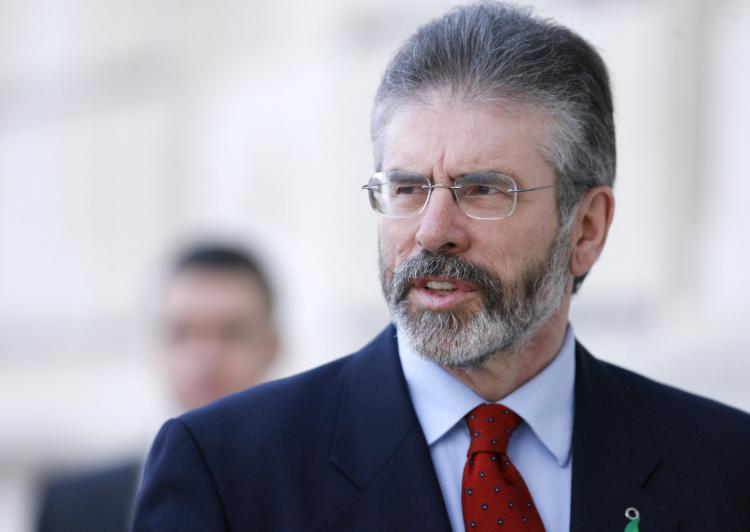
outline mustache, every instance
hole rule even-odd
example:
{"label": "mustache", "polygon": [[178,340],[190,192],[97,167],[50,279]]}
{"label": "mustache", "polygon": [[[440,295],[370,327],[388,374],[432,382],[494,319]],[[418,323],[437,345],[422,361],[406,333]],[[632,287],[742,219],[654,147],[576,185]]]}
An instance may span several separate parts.
{"label": "mustache", "polygon": [[415,280],[424,277],[446,277],[470,283],[476,287],[487,309],[496,308],[498,296],[503,293],[503,283],[483,267],[475,265],[461,258],[455,256],[437,255],[423,250],[419,255],[414,256],[401,264],[394,270],[389,293],[393,303],[404,301]]}

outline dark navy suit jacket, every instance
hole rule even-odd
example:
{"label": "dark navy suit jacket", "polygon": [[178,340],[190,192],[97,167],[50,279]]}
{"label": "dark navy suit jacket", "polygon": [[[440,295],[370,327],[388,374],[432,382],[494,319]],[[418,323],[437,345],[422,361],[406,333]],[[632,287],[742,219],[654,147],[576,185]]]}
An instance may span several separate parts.
{"label": "dark navy suit jacket", "polygon": [[[400,365],[393,327],[389,327],[360,352],[294,377],[260,386],[167,422],[157,436],[146,469],[133,530],[137,532],[192,531],[450,531],[450,526],[427,444],[411,403]],[[750,532],[750,416],[720,404],[670,388],[595,359],[579,344],[576,354],[575,413],[573,447],[571,530],[578,532],[621,532],[627,524],[624,511],[632,506],[641,512],[641,532]]]}

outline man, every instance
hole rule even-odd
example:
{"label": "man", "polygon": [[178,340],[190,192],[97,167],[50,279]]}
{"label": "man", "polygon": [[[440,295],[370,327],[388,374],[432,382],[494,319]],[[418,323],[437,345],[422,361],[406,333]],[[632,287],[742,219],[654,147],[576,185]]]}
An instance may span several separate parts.
{"label": "man", "polygon": [[[193,409],[256,384],[262,379],[277,356],[278,340],[272,317],[273,301],[270,283],[254,257],[232,246],[212,244],[194,246],[184,251],[177,259],[165,288],[161,332],[160,361],[163,365],[165,381],[180,412]],[[89,472],[60,478],[46,485],[37,528],[38,532],[114,532],[128,530],[142,466],[140,461],[130,461]]]}
{"label": "man", "polygon": [[139,501],[134,531],[344,530],[349,531],[455,530],[646,531],[750,530],[750,416],[656,383],[595,359],[576,341],[567,319],[570,300],[603,249],[614,211],[615,139],[609,83],[602,59],[584,40],[566,29],[504,4],[486,3],[459,8],[421,28],[398,51],[383,75],[371,119],[376,172],[365,188],[379,219],[381,280],[394,323],[358,353],[293,378],[266,385],[166,423],[153,445]]}

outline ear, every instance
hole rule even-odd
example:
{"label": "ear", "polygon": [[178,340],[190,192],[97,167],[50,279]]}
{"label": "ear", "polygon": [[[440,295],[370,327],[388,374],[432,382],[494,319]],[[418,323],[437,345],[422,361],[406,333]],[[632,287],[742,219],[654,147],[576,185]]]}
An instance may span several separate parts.
{"label": "ear", "polygon": [[570,272],[575,278],[586,274],[597,260],[602,251],[605,244],[614,213],[615,200],[611,187],[601,186],[590,189],[578,207],[575,223],[572,232],[572,250],[570,262]]}

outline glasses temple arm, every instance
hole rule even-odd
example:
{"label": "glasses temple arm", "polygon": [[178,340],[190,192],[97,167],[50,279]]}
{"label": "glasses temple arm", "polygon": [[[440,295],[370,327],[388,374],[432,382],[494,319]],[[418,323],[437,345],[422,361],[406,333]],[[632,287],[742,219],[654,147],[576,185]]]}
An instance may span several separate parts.
{"label": "glasses temple arm", "polygon": [[518,193],[521,192],[527,192],[540,190],[554,187],[557,185],[551,184],[553,185],[548,185],[536,187],[521,189],[516,188],[514,189],[509,189],[508,192]]}

